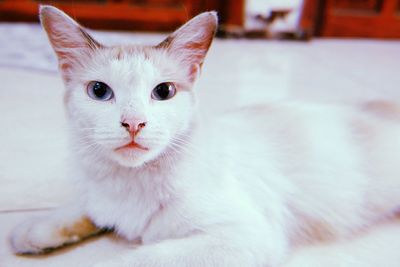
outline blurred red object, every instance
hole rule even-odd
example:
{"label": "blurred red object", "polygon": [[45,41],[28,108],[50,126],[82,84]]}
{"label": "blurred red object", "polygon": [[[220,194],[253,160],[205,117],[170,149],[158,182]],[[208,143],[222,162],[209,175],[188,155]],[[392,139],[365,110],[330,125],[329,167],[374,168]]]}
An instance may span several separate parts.
{"label": "blurred red object", "polygon": [[396,0],[364,0],[360,1],[348,0],[304,0],[302,17],[300,23],[303,29],[312,35],[326,37],[351,37],[380,38],[400,38],[400,1]]}
{"label": "blurred red object", "polygon": [[38,8],[39,4],[51,4],[61,9],[83,24],[91,28],[142,31],[172,31],[192,17],[201,12],[212,10],[218,11],[221,24],[240,26],[244,25],[244,0],[139,0],[118,0],[102,1],[88,0],[60,1],[54,0],[50,1],[14,0],[4,0],[0,2],[0,21],[38,21]]}

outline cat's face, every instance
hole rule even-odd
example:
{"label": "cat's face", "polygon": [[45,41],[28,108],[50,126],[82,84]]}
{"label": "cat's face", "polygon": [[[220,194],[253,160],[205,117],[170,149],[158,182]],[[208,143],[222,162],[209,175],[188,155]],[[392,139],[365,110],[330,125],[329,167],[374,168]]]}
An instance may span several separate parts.
{"label": "cat's face", "polygon": [[101,153],[109,156],[125,166],[136,166],[155,158],[169,146],[177,147],[182,137],[187,131],[192,118],[195,101],[193,92],[177,62],[175,62],[165,54],[153,48],[112,48],[97,51],[93,57],[86,60],[84,68],[81,68],[67,85],[67,107],[73,126],[82,142],[82,148],[87,146],[91,153]]}
{"label": "cat's face", "polygon": [[196,17],[172,34],[162,43],[154,47],[128,46],[106,47],[98,43],[67,15],[52,7],[42,7],[41,12],[41,20],[59,60],[60,68],[66,87],[66,104],[74,135],[80,140],[80,151],[97,155],[107,156],[125,166],[136,167],[155,159],[170,149],[178,149],[182,144],[182,140],[191,126],[195,104],[195,96],[192,88],[211,42],[216,28],[216,18],[214,13],[205,13]]}

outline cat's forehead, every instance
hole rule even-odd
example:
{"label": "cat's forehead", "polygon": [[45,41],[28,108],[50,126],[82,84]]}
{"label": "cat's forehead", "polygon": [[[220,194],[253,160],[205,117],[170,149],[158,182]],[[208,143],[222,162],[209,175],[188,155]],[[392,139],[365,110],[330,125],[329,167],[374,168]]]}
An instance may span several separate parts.
{"label": "cat's forehead", "polygon": [[99,53],[102,53],[106,60],[124,61],[135,62],[146,62],[151,63],[157,65],[161,65],[165,61],[174,61],[169,56],[165,49],[154,46],[136,45],[118,45],[116,46],[106,47],[100,50]]}
{"label": "cat's forehead", "polygon": [[104,48],[109,55],[111,57],[117,60],[121,60],[125,58],[129,58],[136,57],[149,60],[151,58],[160,54],[157,48],[152,46],[138,45],[114,45],[116,46],[112,46]]}
{"label": "cat's forehead", "polygon": [[159,49],[150,46],[120,45],[122,46],[104,47],[99,49],[92,54],[88,63],[87,74],[92,79],[104,79],[112,80],[109,82],[130,82],[133,80],[153,79],[157,76],[161,74],[166,66],[162,63],[167,60],[167,56]]}
{"label": "cat's forehead", "polygon": [[173,81],[180,82],[185,80],[185,76],[177,60],[173,57],[163,48],[152,46],[128,45],[117,45],[119,46],[103,47],[93,52],[88,61],[86,62],[81,70],[83,82],[91,80],[99,80],[120,87],[126,86],[126,84],[146,84],[152,87],[156,83],[167,81]]}
{"label": "cat's forehead", "polygon": [[161,70],[171,68],[178,64],[164,49],[152,46],[126,45],[115,46],[109,47],[102,49],[98,52],[100,55],[100,59],[104,62],[102,63],[106,65],[110,63],[114,63],[115,65],[126,66],[134,68],[141,68],[139,67],[146,68],[153,67]]}

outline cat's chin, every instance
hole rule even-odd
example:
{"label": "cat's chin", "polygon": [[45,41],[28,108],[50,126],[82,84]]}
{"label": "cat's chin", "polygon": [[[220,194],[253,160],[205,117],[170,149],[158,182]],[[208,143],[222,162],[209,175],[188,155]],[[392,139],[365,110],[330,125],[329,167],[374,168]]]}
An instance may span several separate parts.
{"label": "cat's chin", "polygon": [[120,165],[126,167],[135,168],[140,167],[146,163],[155,159],[156,158],[158,153],[155,153],[155,151],[142,150],[138,149],[126,149],[124,150],[114,151],[112,158],[115,161]]}
{"label": "cat's chin", "polygon": [[118,156],[114,156],[113,159],[120,165],[126,167],[133,168],[137,168],[142,166],[146,161],[141,159],[136,159],[124,157]]}

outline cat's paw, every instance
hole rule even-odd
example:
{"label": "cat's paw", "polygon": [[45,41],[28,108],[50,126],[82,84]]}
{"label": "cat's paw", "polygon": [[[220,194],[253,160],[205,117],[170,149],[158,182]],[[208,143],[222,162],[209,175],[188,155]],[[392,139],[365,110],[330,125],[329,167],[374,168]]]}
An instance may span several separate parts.
{"label": "cat's paw", "polygon": [[46,252],[54,248],[59,247],[73,240],[68,240],[60,234],[60,227],[53,222],[45,219],[47,218],[33,218],[24,222],[16,227],[12,232],[9,239],[12,250],[17,254],[38,254]]}

